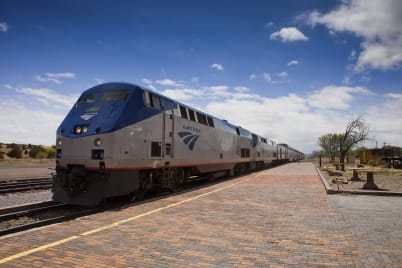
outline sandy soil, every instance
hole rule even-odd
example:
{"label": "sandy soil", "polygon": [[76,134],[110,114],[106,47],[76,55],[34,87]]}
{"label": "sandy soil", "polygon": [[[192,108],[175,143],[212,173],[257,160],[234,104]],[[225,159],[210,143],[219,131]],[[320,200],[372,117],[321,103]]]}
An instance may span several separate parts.
{"label": "sandy soil", "polygon": [[[346,168],[346,172],[341,172],[341,176],[337,175],[330,176],[328,171],[333,171],[339,172],[341,171],[333,169],[333,168],[323,167],[322,172],[325,177],[327,181],[333,189],[338,189],[337,184],[334,180],[338,179],[345,183],[339,183],[339,190],[363,190],[363,186],[366,182],[367,175],[366,172],[359,172],[359,177],[362,181],[351,181],[352,175],[353,177],[353,172],[351,168],[347,169]],[[392,169],[387,170],[381,169],[381,170],[373,168],[367,167],[367,169],[373,170],[374,174],[374,182],[380,189],[380,190],[396,192],[402,192],[402,170],[398,170]]]}

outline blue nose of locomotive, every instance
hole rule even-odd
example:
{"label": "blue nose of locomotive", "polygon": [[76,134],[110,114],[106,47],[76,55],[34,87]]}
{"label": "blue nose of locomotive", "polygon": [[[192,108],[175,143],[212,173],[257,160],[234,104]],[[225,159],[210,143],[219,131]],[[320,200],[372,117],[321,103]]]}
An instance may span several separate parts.
{"label": "blue nose of locomotive", "polygon": [[142,99],[141,92],[137,86],[124,83],[108,83],[93,87],[83,93],[68,114],[57,130],[57,134],[67,137],[74,138],[97,134],[110,132],[123,127],[129,123],[127,118],[123,118],[126,108],[131,106],[131,112],[134,112],[135,107],[141,107]]}

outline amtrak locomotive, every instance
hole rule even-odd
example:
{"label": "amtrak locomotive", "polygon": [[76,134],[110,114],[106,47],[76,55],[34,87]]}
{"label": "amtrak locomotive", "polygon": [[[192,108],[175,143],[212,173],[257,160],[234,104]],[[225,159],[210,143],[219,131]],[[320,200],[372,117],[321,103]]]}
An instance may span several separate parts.
{"label": "amtrak locomotive", "polygon": [[108,83],[93,87],[83,93],[57,130],[56,150],[56,172],[53,183],[53,199],[57,202],[93,206],[110,197],[126,195],[139,198],[153,188],[164,188],[173,189],[191,177],[202,176],[213,179],[221,176],[237,174],[286,162],[299,160],[305,157],[302,153],[285,144],[278,144],[240,127],[197,110],[142,87],[125,83]]}

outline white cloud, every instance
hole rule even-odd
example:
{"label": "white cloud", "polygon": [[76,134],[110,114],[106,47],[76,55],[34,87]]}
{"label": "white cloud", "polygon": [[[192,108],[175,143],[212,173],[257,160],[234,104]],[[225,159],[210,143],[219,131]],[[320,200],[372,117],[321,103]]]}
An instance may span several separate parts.
{"label": "white cloud", "polygon": [[104,83],[104,79],[99,78],[95,77],[94,80],[97,84],[101,84]]}
{"label": "white cloud", "polygon": [[142,81],[144,84],[152,84],[152,81],[146,78],[143,78]]}
{"label": "white cloud", "polygon": [[284,78],[288,77],[288,73],[284,71],[279,73],[278,72],[278,76],[282,78]]}
{"label": "white cloud", "polygon": [[9,99],[0,100],[0,141],[10,143],[18,143],[50,145],[54,145],[56,137],[55,136],[56,129],[63,119],[65,115],[62,113],[58,114],[53,111],[51,112],[47,112],[40,110],[26,108],[19,103]]}
{"label": "white cloud", "polygon": [[61,78],[72,79],[76,77],[76,75],[74,73],[70,72],[66,72],[64,73],[46,73],[46,77],[47,76],[51,78]]}
{"label": "white cloud", "polygon": [[167,96],[175,100],[181,101],[190,100],[196,97],[200,97],[204,95],[204,93],[202,90],[196,89],[168,89],[163,91],[162,90],[162,94]]}
{"label": "white cloud", "polygon": [[[227,120],[235,125],[239,125],[253,132],[279,142],[285,142],[296,148],[303,150],[308,150],[315,147],[316,140],[310,137],[317,137],[321,134],[320,129],[331,129],[321,114],[308,113],[308,107],[304,99],[294,94],[289,95],[276,98],[268,98],[256,95],[251,98],[231,98],[224,101],[214,102],[210,102],[206,107],[207,111]],[[313,121],[318,126],[323,126],[320,128],[310,128],[305,126],[311,125]]]}
{"label": "white cloud", "polygon": [[250,88],[242,86],[238,86],[234,88],[235,91],[240,92],[245,92],[250,91]]}
{"label": "white cloud", "polygon": [[59,80],[54,78],[47,77],[43,77],[40,75],[36,75],[35,78],[36,81],[43,82],[52,82],[58,84],[60,84],[63,83]]}
{"label": "white cloud", "polygon": [[67,108],[71,108],[77,99],[79,95],[66,95],[60,94],[55,92],[50,89],[44,88],[35,89],[33,88],[20,88],[15,90],[17,91],[15,92],[34,97],[36,100],[47,106],[64,109]]}
{"label": "white cloud", "polygon": [[270,35],[270,38],[273,40],[279,39],[283,42],[305,41],[309,40],[308,39],[302,32],[295,27],[286,27],[288,28],[283,28],[278,31],[275,32]]}
{"label": "white cloud", "polygon": [[156,80],[155,83],[156,83],[163,86],[181,86],[181,84],[173,80],[169,79],[164,79],[162,80]]}
{"label": "white cloud", "polygon": [[36,75],[35,78],[36,81],[43,82],[51,82],[53,83],[60,84],[62,83],[61,79],[72,79],[76,77],[77,76],[73,73],[69,72],[64,72],[66,73],[46,73],[44,77],[40,75]]}
{"label": "white cloud", "polygon": [[400,68],[402,61],[402,17],[401,13],[402,7],[402,1],[384,0],[376,0],[366,1],[351,0],[345,1],[336,8],[325,14],[315,11],[310,13],[308,20],[311,25],[324,24],[330,31],[341,32],[349,32],[363,38],[362,47],[362,51],[357,59],[355,71],[361,72],[367,68],[386,70],[396,68]]}
{"label": "white cloud", "polygon": [[288,61],[287,66],[298,65],[299,63],[299,61],[295,60],[293,60],[289,62]]}
{"label": "white cloud", "polygon": [[402,147],[401,139],[402,127],[402,94],[398,93],[389,93],[384,95],[385,101],[383,102],[379,102],[378,105],[373,106],[369,107],[366,116],[366,120],[369,125],[375,140],[381,145],[384,141],[388,144],[394,145]]}
{"label": "white cloud", "polygon": [[13,89],[13,87],[9,84],[4,84],[4,88],[9,89]]}
{"label": "white cloud", "polygon": [[401,67],[402,61],[402,34],[398,39],[391,41],[367,41],[362,44],[363,50],[359,56],[355,69],[356,71],[360,72],[369,67],[376,69],[384,70],[391,69],[397,69]]}
{"label": "white cloud", "polygon": [[334,86],[326,86],[319,90],[313,92],[308,98],[308,102],[310,106],[318,108],[327,110],[331,109],[342,110],[348,110],[352,101],[354,100],[355,96],[359,94],[366,95],[372,94],[371,91],[361,87]]}
{"label": "white cloud", "polygon": [[250,80],[254,80],[258,77],[257,74],[253,74],[255,73],[251,74],[250,74],[249,78]]}
{"label": "white cloud", "polygon": [[213,64],[209,67],[215,69],[219,71],[223,71],[224,69],[223,65],[215,63]]}
{"label": "white cloud", "polygon": [[8,24],[5,22],[0,22],[0,32],[7,32],[9,28]]}
{"label": "white cloud", "polygon": [[263,76],[264,80],[270,83],[272,80],[272,76],[268,73],[264,73]]}

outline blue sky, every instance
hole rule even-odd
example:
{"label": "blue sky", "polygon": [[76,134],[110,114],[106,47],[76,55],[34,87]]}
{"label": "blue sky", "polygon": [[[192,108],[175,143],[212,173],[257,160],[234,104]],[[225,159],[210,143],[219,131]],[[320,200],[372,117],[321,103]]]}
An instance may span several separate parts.
{"label": "blue sky", "polygon": [[123,81],[142,85],[227,120],[279,142],[285,142],[308,153],[317,148],[317,137],[327,133],[343,131],[348,121],[362,114],[372,130],[373,141],[365,145],[388,143],[402,146],[402,27],[402,1],[149,1],[10,1],[0,0],[0,141],[54,145],[56,128],[82,91],[101,82]]}

